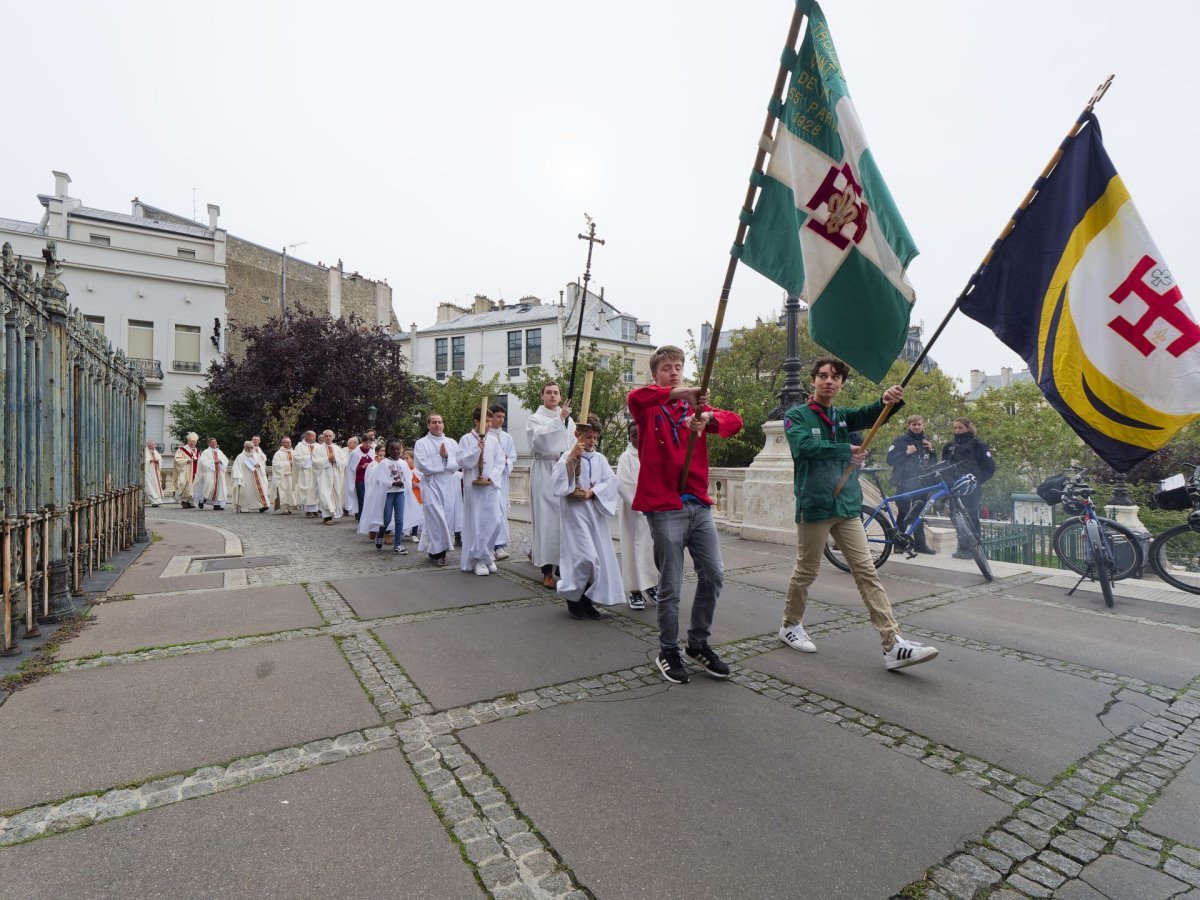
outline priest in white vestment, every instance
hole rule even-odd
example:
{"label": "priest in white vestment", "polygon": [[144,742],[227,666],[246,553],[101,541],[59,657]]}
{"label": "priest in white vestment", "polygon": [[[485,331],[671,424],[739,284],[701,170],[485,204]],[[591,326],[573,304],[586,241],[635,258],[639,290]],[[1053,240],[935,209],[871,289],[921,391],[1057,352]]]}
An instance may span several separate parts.
{"label": "priest in white vestment", "polygon": [[[500,442],[485,422],[482,426],[487,438],[481,438],[479,434],[479,409],[472,414],[477,429],[466,434],[458,443],[457,460],[462,469],[464,493],[462,535],[461,570],[484,576],[496,572],[495,548],[500,542],[503,527],[500,489],[505,461]],[[478,485],[473,483],[476,478],[486,479],[486,484]]]}
{"label": "priest in white vestment", "polygon": [[260,462],[259,455],[252,441],[245,441],[243,447],[243,451],[237,456],[232,465],[231,478],[233,485],[233,500],[236,512],[255,509],[260,513],[267,513],[269,487],[264,465]]}
{"label": "priest in white vestment", "polygon": [[161,464],[162,460],[155,441],[148,441],[144,451],[144,483],[145,501],[154,507],[160,506],[163,498],[161,476]]}
{"label": "priest in white vestment", "polygon": [[223,510],[229,496],[228,472],[229,468],[228,457],[219,449],[217,438],[209,437],[208,446],[200,455],[199,466],[200,477],[196,481],[195,499],[202,510],[206,503],[211,503],[214,509]]}
{"label": "priest in white vestment", "polygon": [[453,546],[457,519],[461,512],[462,496],[457,442],[444,434],[444,422],[441,415],[434,413],[427,418],[428,433],[416,442],[414,456],[417,467],[422,474],[422,508],[424,519],[420,534],[419,550],[427,553],[431,561],[440,567],[445,567],[448,550]]}
{"label": "priest in white vestment", "polygon": [[510,434],[503,429],[506,417],[506,409],[499,404],[489,407],[490,419],[489,425],[499,441],[505,457],[504,472],[501,485],[502,529],[500,542],[495,549],[495,559],[502,560],[509,558],[510,552],[506,549],[511,540],[508,521],[510,506],[510,495],[509,491],[510,477],[516,462],[517,454],[514,441]]}
{"label": "priest in white vestment", "polygon": [[318,503],[318,511],[325,525],[332,525],[334,521],[342,516],[342,495],[344,475],[347,459],[343,450],[334,443],[334,432],[326,429],[321,436],[321,441],[313,458],[313,466],[315,474]]}
{"label": "priest in white vestment", "polygon": [[195,432],[189,432],[186,437],[186,444],[178,448],[175,453],[174,464],[174,471],[175,493],[180,502],[181,508],[192,508],[199,463],[200,451],[197,446],[198,436]]}
{"label": "priest in white vestment", "polygon": [[532,537],[532,562],[542,570],[544,588],[555,589],[554,571],[559,559],[560,503],[552,488],[552,472],[555,462],[575,444],[575,423],[570,418],[570,401],[562,402],[559,385],[551,381],[542,388],[542,405],[528,418],[526,426],[528,444],[533,457],[530,470],[530,506]]}
{"label": "priest in white vestment", "polygon": [[257,435],[253,435],[251,441],[255,457],[259,460],[265,471],[267,464],[267,457],[265,452],[261,446],[261,436]]}
{"label": "priest in white vestment", "polygon": [[319,499],[317,485],[317,469],[315,463],[318,455],[324,452],[321,446],[316,440],[316,432],[311,430],[305,432],[294,454],[294,464],[297,504],[303,508],[306,517],[319,517]]}
{"label": "priest in white vestment", "polygon": [[[588,423],[580,426],[578,441],[571,451],[556,463],[552,471],[553,488],[561,503],[561,521],[558,593],[566,598],[569,614],[574,618],[602,619],[606,617],[593,604],[618,605],[624,598],[620,570],[613,547],[609,520],[616,515],[619,499],[618,481],[605,457],[595,450],[601,429],[598,417],[590,415]],[[585,494],[582,499],[572,495],[577,486]]]}
{"label": "priest in white vestment", "polygon": [[355,467],[364,454],[360,450],[360,442],[357,436],[351,436],[347,441],[343,451],[348,459],[343,475],[342,496],[343,500],[342,507],[344,514],[358,517],[360,506],[355,487]]}
{"label": "priest in white vestment", "polygon": [[653,543],[646,515],[632,508],[640,467],[640,458],[638,452],[638,430],[635,422],[628,425],[629,444],[618,460],[617,475],[621,500],[618,515],[621,555],[621,572],[629,606],[634,609],[644,609],[647,598],[656,603],[659,573],[654,560]]}
{"label": "priest in white vestment", "polygon": [[298,505],[297,498],[294,456],[291,439],[285,436],[272,459],[270,481],[269,506],[274,506],[289,516]]}

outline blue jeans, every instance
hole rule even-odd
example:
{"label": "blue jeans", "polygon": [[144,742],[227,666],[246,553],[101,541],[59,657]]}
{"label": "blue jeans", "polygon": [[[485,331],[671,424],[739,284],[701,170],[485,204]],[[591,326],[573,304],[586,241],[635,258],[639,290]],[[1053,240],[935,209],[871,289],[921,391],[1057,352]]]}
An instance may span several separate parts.
{"label": "blue jeans", "polygon": [[405,492],[400,491],[386,493],[384,502],[382,520],[378,533],[377,546],[382,545],[384,533],[389,530],[388,525],[389,521],[393,523],[392,527],[394,547],[400,546],[403,536],[403,521],[405,498]]}
{"label": "blue jeans", "polygon": [[660,633],[660,645],[663,650],[678,649],[678,628],[685,547],[690,553],[698,578],[687,635],[689,645],[699,645],[708,642],[717,600],[723,584],[723,567],[718,536],[709,507],[701,503],[685,502],[682,509],[646,513],[653,541],[655,562],[660,574],[658,586],[657,617]]}
{"label": "blue jeans", "polygon": [[357,503],[358,512],[355,516],[356,521],[360,519],[363,508],[365,495],[365,482],[356,482],[354,486]]}

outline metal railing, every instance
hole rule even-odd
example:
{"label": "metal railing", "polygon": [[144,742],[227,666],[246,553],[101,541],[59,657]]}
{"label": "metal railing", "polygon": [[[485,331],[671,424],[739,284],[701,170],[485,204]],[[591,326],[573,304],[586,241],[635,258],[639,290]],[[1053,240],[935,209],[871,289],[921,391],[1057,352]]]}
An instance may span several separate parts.
{"label": "metal railing", "polygon": [[989,558],[996,561],[1056,568],[1065,568],[1054,551],[1053,536],[1057,526],[1050,525],[1020,524],[985,519],[981,521],[981,535],[983,547]]}
{"label": "metal railing", "polygon": [[147,359],[128,357],[127,362],[131,368],[138,372],[147,380],[153,379],[159,381],[164,380],[164,375],[161,361],[154,359]]}
{"label": "metal railing", "polygon": [[2,604],[2,653],[16,652],[16,622],[23,621],[25,638],[39,635],[39,619],[69,611],[71,594],[82,594],[84,578],[111,556],[144,536],[141,471],[145,396],[144,370],[113,349],[104,336],[69,305],[53,240],[43,250],[44,271],[38,276],[30,262],[16,257],[7,242],[0,253],[0,313],[4,329],[0,345],[0,386],[3,390],[3,424],[0,428],[0,589]]}

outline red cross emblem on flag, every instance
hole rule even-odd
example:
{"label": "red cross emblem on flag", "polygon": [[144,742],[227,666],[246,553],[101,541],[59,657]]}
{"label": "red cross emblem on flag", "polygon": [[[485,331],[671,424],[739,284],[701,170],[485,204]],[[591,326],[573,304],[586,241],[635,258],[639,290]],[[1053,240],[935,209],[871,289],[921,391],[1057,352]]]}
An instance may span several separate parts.
{"label": "red cross emblem on flag", "polygon": [[[1200,342],[1200,327],[1188,317],[1186,310],[1179,305],[1183,299],[1182,292],[1165,267],[1155,268],[1160,265],[1148,255],[1144,255],[1123,282],[1109,297],[1117,303],[1122,303],[1133,293],[1146,303],[1146,310],[1135,323],[1119,316],[1108,323],[1109,327],[1122,336],[1144,356],[1148,357],[1157,347],[1146,335],[1159,318],[1180,333],[1167,347],[1166,351],[1177,358]],[[1150,272],[1153,284],[1172,285],[1165,293],[1159,294],[1144,278]]]}
{"label": "red cross emblem on flag", "polygon": [[[848,163],[844,163],[841,167],[831,166],[821,185],[806,204],[809,210],[815,212],[823,205],[828,209],[824,223],[811,217],[805,225],[843,251],[852,240],[855,244],[860,244],[867,232],[869,207],[862,199],[862,187],[855,179]],[[848,227],[853,232],[848,236],[843,233]],[[843,184],[838,184],[840,178]]]}

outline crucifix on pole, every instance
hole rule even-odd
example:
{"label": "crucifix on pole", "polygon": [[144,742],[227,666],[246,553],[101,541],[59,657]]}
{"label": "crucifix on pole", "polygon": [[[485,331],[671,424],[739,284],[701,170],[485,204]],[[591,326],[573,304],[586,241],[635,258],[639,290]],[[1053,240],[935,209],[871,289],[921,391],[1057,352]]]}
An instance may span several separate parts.
{"label": "crucifix on pole", "polygon": [[567,396],[568,400],[572,399],[582,331],[583,318],[590,278],[590,269],[592,258],[592,254],[595,244],[604,245],[606,241],[595,236],[595,224],[591,217],[585,213],[585,219],[588,224],[588,234],[578,234],[579,239],[586,240],[589,244],[585,271],[583,276],[582,293],[580,298],[576,337]]}

